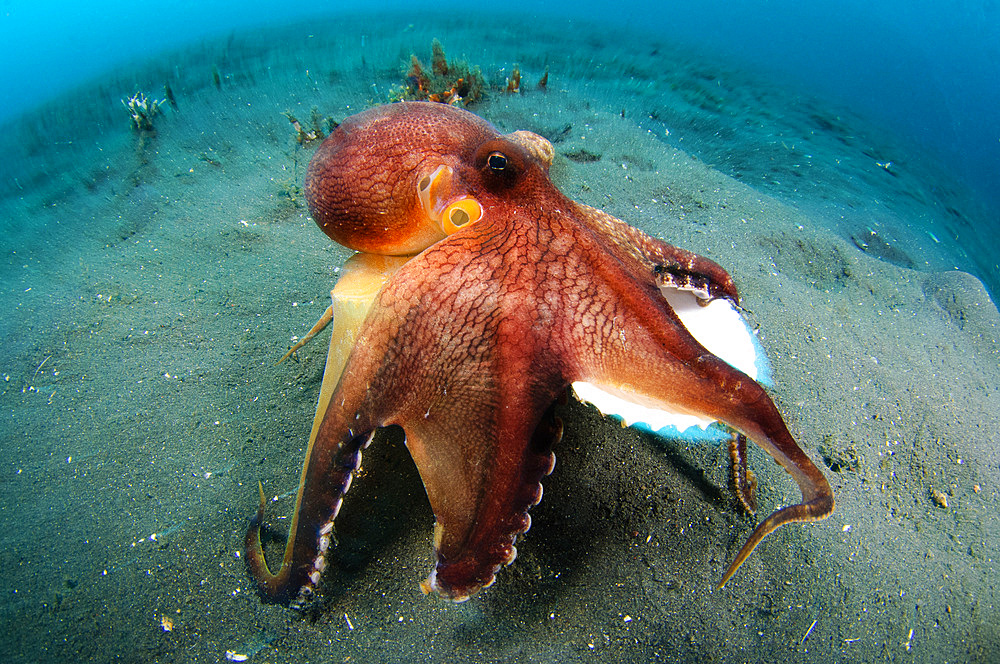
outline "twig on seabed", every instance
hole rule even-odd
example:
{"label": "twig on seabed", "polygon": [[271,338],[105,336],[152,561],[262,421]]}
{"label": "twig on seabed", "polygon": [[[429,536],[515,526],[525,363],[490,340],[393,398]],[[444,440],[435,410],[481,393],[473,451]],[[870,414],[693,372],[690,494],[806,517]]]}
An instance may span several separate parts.
{"label": "twig on seabed", "polygon": [[800,642],[802,645],[806,641],[811,633],[818,622],[818,619],[814,620],[802,638]]}
{"label": "twig on seabed", "polygon": [[36,369],[36,370],[33,375],[32,380],[33,381],[40,371],[43,365],[51,358],[51,354],[47,356],[46,356]]}
{"label": "twig on seabed", "polygon": [[22,389],[22,392],[34,391],[33,383],[42,368],[51,357],[51,354],[45,357],[42,361],[37,367],[32,377],[29,381],[27,386]]}

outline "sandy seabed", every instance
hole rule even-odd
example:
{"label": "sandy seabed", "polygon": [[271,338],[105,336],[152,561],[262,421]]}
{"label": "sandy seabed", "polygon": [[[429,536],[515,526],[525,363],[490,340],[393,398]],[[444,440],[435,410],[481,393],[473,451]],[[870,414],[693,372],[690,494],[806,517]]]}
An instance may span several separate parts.
{"label": "sandy seabed", "polygon": [[[701,54],[584,24],[536,24],[486,16],[478,18],[353,17],[228,36],[114,72],[12,124],[0,139],[3,345],[0,388],[0,521],[2,588],[0,651],[3,661],[220,661],[230,651],[256,662],[569,661],[990,661],[1000,650],[997,562],[1000,533],[1000,379],[997,310],[977,274],[989,283],[989,259],[967,252],[979,212],[955,185],[858,118]],[[387,99],[413,52],[427,60],[434,37],[499,86],[517,62],[526,80],[524,95],[493,94],[473,109],[505,131],[528,129],[548,137],[557,149],[551,177],[566,194],[719,262],[734,276],[776,372],[772,394],[796,438],[829,478],[839,502],[834,516],[818,524],[787,527],[768,537],[723,591],[714,586],[756,521],[735,509],[725,448],[666,440],[626,428],[573,401],[559,411],[567,430],[517,559],[491,588],[461,606],[422,596],[417,585],[432,567],[432,513],[399,431],[385,431],[372,446],[337,523],[338,544],[321,601],[305,613],[261,602],[246,572],[241,547],[261,479],[286,516],[291,510],[325,359],[326,341],[307,346],[293,363],[274,363],[319,316],[347,251],[331,243],[307,217],[300,186],[313,147],[299,145],[285,113],[342,118]],[[752,451],[762,514],[799,499],[795,483],[762,452]],[[139,90],[160,97],[167,82],[177,99],[144,135],[132,130],[119,100]],[[530,89],[548,67],[548,91]]]}

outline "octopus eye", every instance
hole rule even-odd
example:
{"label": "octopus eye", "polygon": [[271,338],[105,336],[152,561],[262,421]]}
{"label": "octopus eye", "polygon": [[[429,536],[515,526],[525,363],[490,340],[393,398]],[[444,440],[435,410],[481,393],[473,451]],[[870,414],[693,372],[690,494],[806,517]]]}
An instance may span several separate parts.
{"label": "octopus eye", "polygon": [[486,142],[480,145],[473,158],[472,162],[482,178],[482,183],[487,187],[493,189],[503,189],[511,187],[518,183],[525,168],[525,160],[520,147],[500,137]]}
{"label": "octopus eye", "polygon": [[492,152],[487,158],[487,164],[491,170],[497,173],[504,171],[506,169],[508,162],[507,156],[500,152]]}

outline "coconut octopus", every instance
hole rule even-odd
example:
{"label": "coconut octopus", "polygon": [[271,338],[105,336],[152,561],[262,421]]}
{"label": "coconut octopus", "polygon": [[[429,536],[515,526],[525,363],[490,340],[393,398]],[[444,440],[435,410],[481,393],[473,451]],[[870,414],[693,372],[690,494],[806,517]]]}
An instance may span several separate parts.
{"label": "coconut octopus", "polygon": [[757,381],[706,348],[680,318],[677,294],[703,305],[737,306],[740,298],[731,276],[713,261],[661,241],[604,212],[569,200],[548,178],[553,146],[542,137],[524,130],[505,135],[471,112],[432,102],[404,102],[367,110],[345,120],[320,146],[307,170],[305,192],[313,219],[331,239],[358,252],[345,267],[332,294],[334,303],[314,331],[332,317],[335,330],[283,560],[275,573],[268,568],[261,543],[265,497],[245,536],[248,566],[263,596],[273,601],[302,602],[314,592],[327,565],[335,519],[363,452],[380,426],[400,425],[435,515],[435,566],[421,588],[459,602],[493,583],[497,572],[516,558],[515,538],[530,528],[529,509],[542,498],[541,480],[554,468],[553,446],[561,438],[562,424],[549,408],[571,388],[607,413],[634,406],[646,412],[682,413],[720,422],[734,434],[730,446],[738,495],[749,510],[754,508],[753,481],[746,469],[745,440],[753,440],[790,474],[801,490],[802,502],[781,508],[759,523],[721,579],[725,584],[765,536],[784,524],[820,520],[832,514],[835,499],[827,480],[794,440],[773,401]]}

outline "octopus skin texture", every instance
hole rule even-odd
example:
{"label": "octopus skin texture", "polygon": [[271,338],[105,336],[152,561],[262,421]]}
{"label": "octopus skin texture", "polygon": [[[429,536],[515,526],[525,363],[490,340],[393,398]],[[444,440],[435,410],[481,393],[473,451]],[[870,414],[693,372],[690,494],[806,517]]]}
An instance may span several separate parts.
{"label": "octopus skin texture", "polygon": [[541,136],[523,131],[505,135],[471,112],[431,102],[404,102],[367,110],[345,120],[318,149],[307,170],[305,192],[313,219],[330,238],[359,252],[357,272],[343,276],[334,291],[334,325],[354,276],[363,284],[347,348],[335,362],[331,353],[282,561],[275,573],[268,568],[261,543],[265,499],[245,536],[248,566],[263,597],[275,602],[302,602],[314,592],[327,565],[337,511],[376,428],[401,426],[435,516],[435,567],[421,588],[459,602],[493,583],[497,572],[516,558],[515,538],[530,528],[528,510],[542,498],[541,480],[551,471],[563,424],[549,410],[574,382],[586,382],[615,397],[672,412],[696,414],[723,423],[735,433],[731,451],[740,499],[752,506],[752,487],[746,481],[745,440],[753,440],[790,474],[801,490],[802,502],[778,510],[758,525],[722,578],[721,587],[767,534],[786,523],[824,519],[835,509],[832,490],[823,475],[793,439],[772,400],[758,383],[708,350],[692,336],[663,295],[664,287],[686,292],[704,304],[720,299],[738,305],[739,297],[732,279],[717,263],[657,239],[601,211],[567,199],[548,178],[553,146]]}

